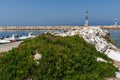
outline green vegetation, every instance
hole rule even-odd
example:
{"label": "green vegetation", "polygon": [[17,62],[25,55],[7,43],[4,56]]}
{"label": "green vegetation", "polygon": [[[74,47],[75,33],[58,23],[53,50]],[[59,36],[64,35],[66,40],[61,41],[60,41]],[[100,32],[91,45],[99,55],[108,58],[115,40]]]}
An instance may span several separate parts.
{"label": "green vegetation", "polygon": [[[111,59],[110,59],[103,54],[99,52],[96,51],[95,47],[87,43],[81,38],[79,36],[65,37],[54,36],[49,34],[45,34],[47,35],[41,35],[33,39],[31,39],[24,41],[16,50],[15,48],[8,52],[2,53],[4,54],[3,57],[0,58],[0,80],[23,80],[30,79],[30,78],[34,80],[103,80],[107,77],[113,77],[115,76],[115,72],[117,69],[111,64],[113,63],[109,63],[99,62],[95,60],[97,59],[95,58],[100,57],[108,61],[111,61]],[[33,56],[37,50],[41,55],[42,53],[42,59],[38,60],[40,64],[38,66],[34,60]]]}

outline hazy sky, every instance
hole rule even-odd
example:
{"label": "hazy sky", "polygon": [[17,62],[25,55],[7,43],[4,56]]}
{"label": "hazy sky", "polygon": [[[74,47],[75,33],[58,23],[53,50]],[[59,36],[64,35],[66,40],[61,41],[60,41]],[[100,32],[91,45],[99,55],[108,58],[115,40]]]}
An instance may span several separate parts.
{"label": "hazy sky", "polygon": [[[89,16],[89,24],[92,25],[109,25],[114,24],[114,18],[116,17],[120,18],[120,0],[0,0],[0,25],[37,25],[82,25],[84,24],[85,16],[84,18],[85,10],[88,10]],[[120,23],[120,20],[119,21]]]}

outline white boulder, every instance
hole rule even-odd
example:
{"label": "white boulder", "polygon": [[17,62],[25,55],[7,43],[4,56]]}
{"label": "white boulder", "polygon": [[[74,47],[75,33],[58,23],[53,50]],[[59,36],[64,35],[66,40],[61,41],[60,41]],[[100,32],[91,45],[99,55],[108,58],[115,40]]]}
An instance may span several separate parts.
{"label": "white boulder", "polygon": [[109,46],[106,41],[101,41],[97,43],[96,42],[95,48],[96,46],[97,51],[103,52],[107,50]]}
{"label": "white boulder", "polygon": [[107,62],[105,63],[109,62],[107,61],[102,58],[97,58],[97,61],[103,62]]}
{"label": "white boulder", "polygon": [[116,78],[120,78],[120,72],[115,72],[116,76]]}
{"label": "white boulder", "polygon": [[34,56],[34,60],[38,60],[42,58],[42,54],[36,53]]}
{"label": "white boulder", "polygon": [[116,51],[112,49],[107,49],[105,52],[106,55],[110,58],[117,61],[120,61],[120,52]]}

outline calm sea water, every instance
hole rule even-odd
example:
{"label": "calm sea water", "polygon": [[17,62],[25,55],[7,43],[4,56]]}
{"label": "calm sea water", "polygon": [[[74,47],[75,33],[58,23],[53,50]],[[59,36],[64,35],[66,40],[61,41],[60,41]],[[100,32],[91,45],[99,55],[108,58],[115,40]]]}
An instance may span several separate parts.
{"label": "calm sea water", "polygon": [[119,49],[120,47],[120,30],[109,30],[110,34],[110,38],[116,42],[115,44]]}

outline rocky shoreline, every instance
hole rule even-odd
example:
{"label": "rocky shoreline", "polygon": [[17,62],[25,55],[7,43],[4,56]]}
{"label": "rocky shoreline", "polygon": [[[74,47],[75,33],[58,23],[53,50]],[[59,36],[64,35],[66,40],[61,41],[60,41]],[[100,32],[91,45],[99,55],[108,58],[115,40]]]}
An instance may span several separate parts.
{"label": "rocky shoreline", "polygon": [[[120,49],[119,49],[111,43],[107,41],[104,37],[108,34],[110,33],[106,30],[104,30],[99,27],[74,27],[76,28],[71,28],[69,31],[61,33],[56,33],[54,34],[53,32],[54,35],[59,36],[65,37],[66,36],[71,36],[78,35],[83,38],[86,42],[95,46],[97,51],[98,51],[105,54],[106,55],[114,61],[113,63],[115,67],[117,67],[119,70],[119,72],[116,72],[116,78],[107,78],[107,80],[120,80]],[[10,43],[8,44],[4,44],[0,45],[0,52],[5,52],[10,50],[14,47],[15,48],[19,46],[23,41],[19,41],[19,42]],[[106,62],[104,59],[98,58],[97,60],[99,61]]]}
{"label": "rocky shoreline", "polygon": [[119,49],[114,45],[106,40],[104,37],[108,34],[110,33],[106,30],[102,30],[101,28],[97,27],[81,27],[83,28],[78,28],[74,29],[74,28],[68,31],[69,32],[54,34],[56,35],[63,36],[61,37],[70,36],[79,35],[80,37],[84,37],[83,38],[86,42],[95,46],[97,50],[98,51],[105,54],[106,55],[110,58],[116,61],[120,61],[120,49]]}
{"label": "rocky shoreline", "polygon": [[[98,51],[105,54],[106,55],[114,61],[113,63],[115,67],[116,66],[119,70],[120,71],[120,49],[119,49],[114,45],[106,40],[104,37],[108,35],[110,33],[106,30],[104,30],[99,27],[83,27],[81,28],[73,28],[70,30],[68,32],[55,34],[56,35],[63,36],[61,37],[70,36],[79,35],[80,37],[84,37],[83,38],[86,42],[95,46],[97,51]],[[106,80],[118,80],[118,79],[120,80],[120,72],[117,72],[116,73],[116,78],[110,78]],[[99,61],[106,62],[106,61],[102,59],[98,59],[101,60]]]}

